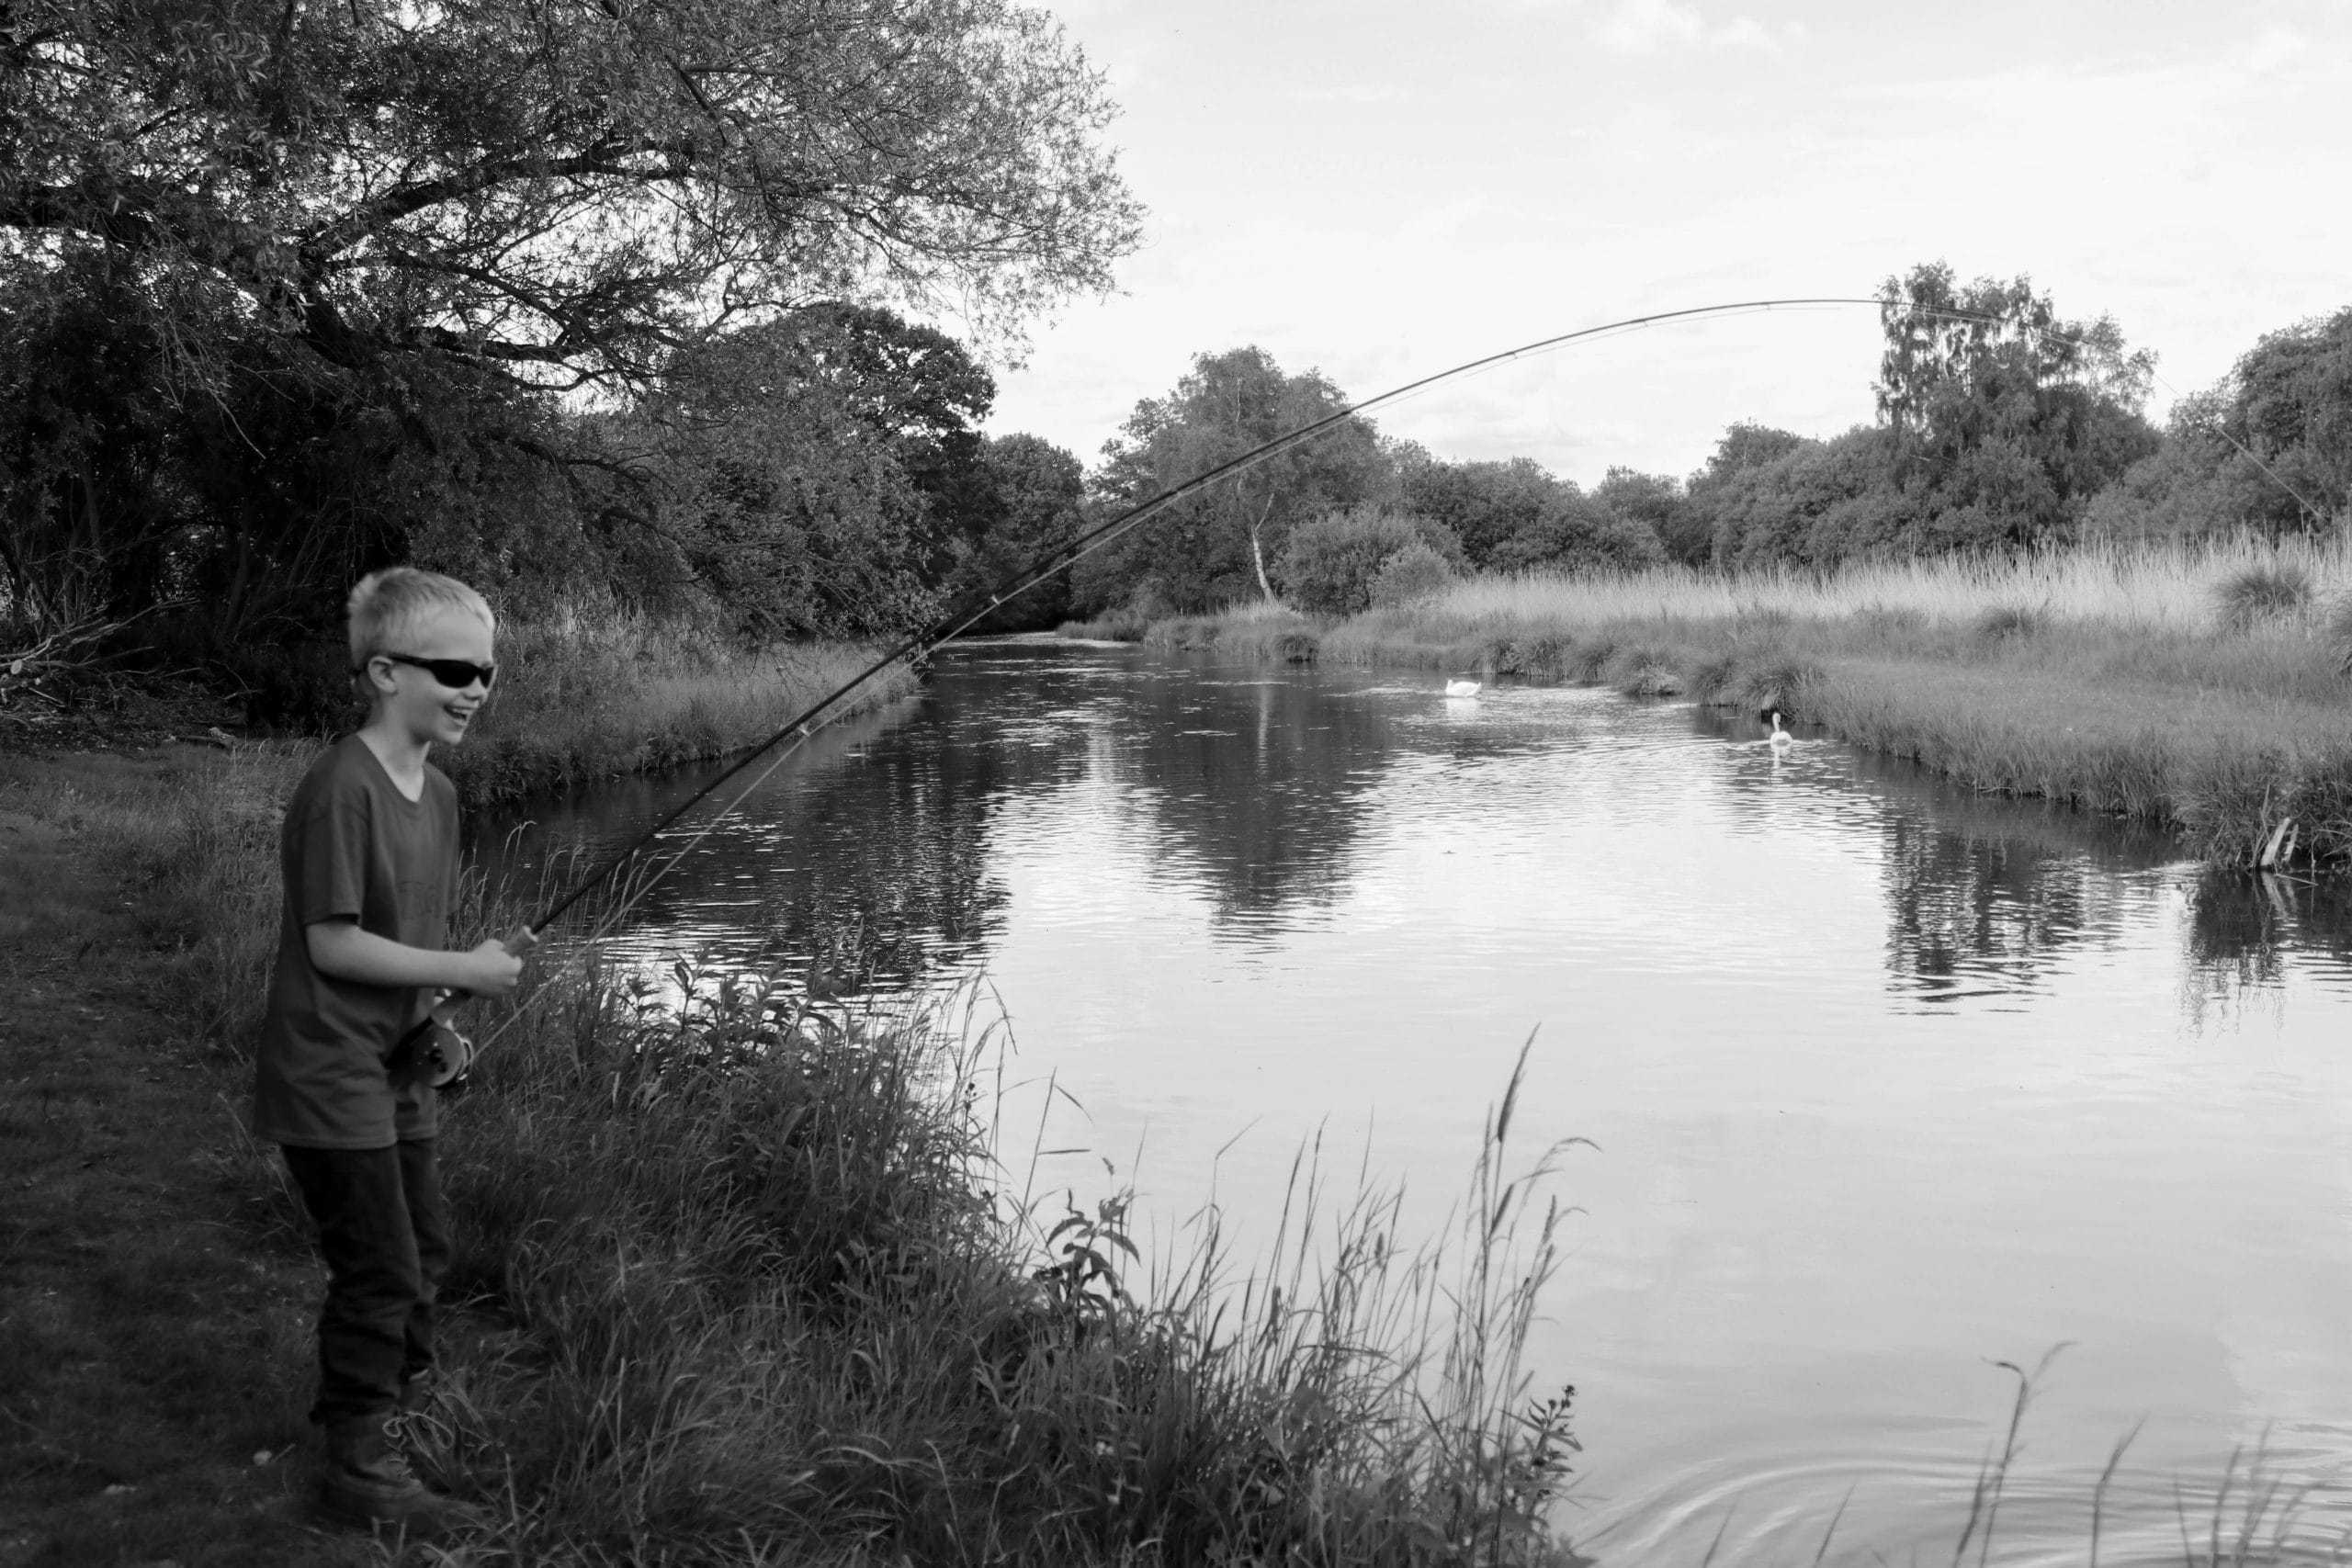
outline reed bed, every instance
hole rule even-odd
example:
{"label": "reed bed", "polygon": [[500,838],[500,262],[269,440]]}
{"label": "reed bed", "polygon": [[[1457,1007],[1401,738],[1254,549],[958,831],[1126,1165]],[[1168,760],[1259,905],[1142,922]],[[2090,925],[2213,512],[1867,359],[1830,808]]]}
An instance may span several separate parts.
{"label": "reed bed", "polygon": [[1605,682],[1635,696],[1674,696],[1810,722],[1827,734],[1921,761],[1985,791],[2041,797],[2147,822],[2175,835],[2188,852],[2223,867],[2352,861],[2352,542],[2233,540],[2195,547],[2106,543],[2014,558],[1881,563],[1822,577],[1778,570],[1727,576],[1676,568],[1631,574],[1471,579],[1422,600],[1328,624],[1262,610],[1157,624],[1146,637],[1156,647],[1216,650],[1229,657],[1391,665],[1496,678]]}
{"label": "reed bed", "polygon": [[[850,679],[873,658],[871,650],[847,643],[788,644],[752,650],[692,626],[573,607],[502,626],[499,638],[500,684],[463,745],[436,759],[469,804],[512,798],[722,756],[762,739],[809,704]],[[851,704],[852,710],[904,695],[915,687],[913,671],[899,666],[876,678]]]}

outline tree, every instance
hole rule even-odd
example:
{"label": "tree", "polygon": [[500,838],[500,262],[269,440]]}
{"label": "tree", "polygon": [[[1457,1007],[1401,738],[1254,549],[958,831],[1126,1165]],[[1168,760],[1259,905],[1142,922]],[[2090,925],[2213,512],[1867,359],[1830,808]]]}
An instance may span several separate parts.
{"label": "tree", "polygon": [[[1180,611],[1202,611],[1250,597],[1274,597],[1269,569],[1298,521],[1328,512],[1386,499],[1394,494],[1394,470],[1369,421],[1348,417],[1317,435],[1179,503],[1082,566],[1077,585],[1080,599],[1092,608],[1142,593]],[[1344,410],[1346,399],[1319,371],[1287,376],[1265,352],[1253,346],[1195,357],[1192,370],[1166,398],[1141,400],[1118,435],[1106,445],[1094,485],[1101,504],[1113,510],[1132,506],[1270,441]]]}
{"label": "tree", "polygon": [[1532,458],[1451,463],[1435,459],[1416,446],[1400,450],[1400,479],[1403,501],[1408,510],[1442,524],[1459,541],[1469,565],[1479,570],[1489,566],[1505,541],[1528,530],[1561,496],[1561,482]]}
{"label": "tree", "polygon": [[1984,278],[1962,288],[1949,266],[1938,262],[1885,283],[1881,314],[1886,343],[1876,392],[1879,414],[1893,441],[1894,483],[1923,489],[1930,512],[1969,512],[1976,544],[2019,543],[2068,532],[2093,493],[2155,448],[2156,434],[2140,413],[2153,375],[2154,355],[2130,349],[2111,316],[2086,323],[2064,321],[2023,276],[2006,284]]}
{"label": "tree", "polygon": [[1535,571],[1576,573],[1635,570],[1659,564],[1664,558],[1663,546],[1645,522],[1608,510],[1572,483],[1561,481],[1558,493],[1520,531],[1503,541],[1489,556],[1488,570],[1506,572]]}
{"label": "tree", "polygon": [[492,0],[449,6],[253,6],[235,0],[17,0],[7,17],[0,115],[9,155],[0,165],[0,222],[43,243],[90,240],[143,257],[162,289],[202,281],[233,286],[257,317],[345,367],[430,348],[559,383],[652,374],[682,336],[825,298],[881,289],[920,301],[956,299],[1001,327],[1072,293],[1107,288],[1109,261],[1133,245],[1137,214],[1098,138],[1113,112],[1099,77],[1046,16],[1001,0],[886,0],[850,8],[811,0],[671,0],[628,6],[577,0]]}
{"label": "tree", "polygon": [[[15,300],[63,294],[84,304],[41,316],[67,339],[93,320],[113,323],[115,359],[169,393],[156,486],[172,521],[122,513],[169,548],[132,547],[117,571],[113,513],[102,516],[95,591],[121,608],[138,607],[168,576],[244,575],[315,600],[322,578],[402,554],[429,527],[458,543],[451,507],[503,527],[513,494],[571,495],[628,471],[598,446],[610,430],[548,400],[571,389],[605,412],[650,395],[701,341],[833,301],[956,304],[990,341],[1017,345],[1022,321],[1057,300],[1108,286],[1110,263],[1134,246],[1138,214],[1101,138],[1113,109],[1100,76],[1045,15],[1006,0],[478,0],[463,6],[254,6],[243,0],[17,0],[0,12],[0,278]],[[0,410],[25,460],[7,474],[11,518],[52,520],[16,535],[17,574],[57,559],[55,520],[93,485],[88,445],[22,402]],[[258,450],[251,470],[214,464],[201,485],[171,467],[202,455],[208,422]],[[299,509],[283,533],[253,521],[289,502]],[[313,473],[289,491],[272,474]]]}
{"label": "tree", "polygon": [[[987,489],[987,523],[960,562],[948,596],[956,603],[967,603],[1048,552],[1069,544],[1084,525],[1084,474],[1078,458],[1064,449],[1034,434],[1015,434],[988,440],[981,455],[981,470]],[[1070,598],[1069,574],[1064,571],[1031,588],[978,622],[972,629],[982,634],[1054,626],[1068,615]]]}
{"label": "tree", "polygon": [[2276,537],[2352,524],[2352,309],[2264,335],[2217,386],[2182,399],[2174,406],[2161,446],[2098,495],[2086,515],[2086,526],[2109,535],[2202,537],[2254,529]]}
{"label": "tree", "polygon": [[1681,484],[1669,476],[1645,475],[1625,467],[1612,467],[1591,494],[1594,501],[1610,512],[1643,525],[1659,539],[1668,558],[1684,565],[1703,566],[1712,556],[1712,529],[1710,520],[1692,505]]}
{"label": "tree", "polygon": [[1292,531],[1275,574],[1289,603],[1310,614],[1337,616],[1357,615],[1374,604],[1376,585],[1393,561],[1415,549],[1435,557],[1442,570],[1449,558],[1459,559],[1461,547],[1443,525],[1376,505],[1335,512],[1304,522]]}

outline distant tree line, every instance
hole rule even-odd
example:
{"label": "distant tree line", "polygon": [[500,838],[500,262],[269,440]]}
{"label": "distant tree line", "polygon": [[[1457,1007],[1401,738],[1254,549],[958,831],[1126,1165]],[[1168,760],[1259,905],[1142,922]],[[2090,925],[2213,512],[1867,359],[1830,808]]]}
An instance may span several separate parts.
{"label": "distant tree line", "polygon": [[579,595],[702,620],[746,638],[863,633],[915,620],[997,559],[1076,525],[1078,463],[1028,437],[982,438],[995,385],[969,350],[916,318],[951,299],[987,344],[1017,344],[1023,321],[1064,298],[1105,289],[1140,220],[1102,135],[1114,110],[1099,75],[1045,14],[1010,0],[675,0],[619,7],[587,0],[482,0],[466,6],[245,5],[234,0],[19,0],[0,9],[0,628],[129,621],[181,660],[233,670],[333,634],[340,589],[370,567],[407,559],[465,573],[510,606]]}
{"label": "distant tree line", "polygon": [[[2255,530],[2273,536],[2352,526],[2352,310],[2264,336],[2221,385],[2181,401],[2162,431],[2143,417],[2154,356],[2130,348],[2113,320],[2064,321],[2025,278],[1962,284],[1939,263],[1886,281],[1875,422],[1822,440],[1747,423],[1730,426],[1703,467],[1685,479],[1618,468],[1587,490],[1528,459],[1447,462],[1360,419],[1202,496],[1078,569],[1074,603],[1090,613],[1129,603],[1149,611],[1196,612],[1261,596],[1329,615],[1423,592],[1462,573],[1626,570],[1666,562],[1721,570],[1776,564],[1824,570],[1852,560],[2055,547],[2089,537],[2202,537]],[[1098,513],[1123,507],[1298,424],[1344,409],[1345,397],[1317,371],[1288,376],[1259,348],[1203,355],[1168,397],[1141,401],[1090,479],[1089,505]]]}

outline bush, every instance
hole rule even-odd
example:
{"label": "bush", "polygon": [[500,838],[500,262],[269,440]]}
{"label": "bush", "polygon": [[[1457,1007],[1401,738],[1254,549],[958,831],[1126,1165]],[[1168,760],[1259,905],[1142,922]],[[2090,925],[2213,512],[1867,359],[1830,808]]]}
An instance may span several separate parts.
{"label": "bush", "polygon": [[1387,606],[1404,604],[1433,594],[1454,581],[1455,573],[1444,556],[1427,543],[1418,539],[1389,557],[1376,575],[1371,587],[1371,600],[1374,605]]}
{"label": "bush", "polygon": [[2047,610],[2039,606],[2018,604],[1990,605],[1976,617],[1975,629],[1978,637],[1988,643],[2034,637],[2046,627],[2049,618]]}
{"label": "bush", "polygon": [[1550,571],[1574,573],[1639,570],[1663,564],[1667,556],[1657,534],[1645,521],[1610,511],[1569,486],[1528,525],[1501,543],[1491,556],[1489,569],[1499,571]]}
{"label": "bush", "polygon": [[1316,615],[1344,616],[1362,613],[1374,603],[1374,585],[1390,560],[1416,545],[1431,555],[1442,557],[1433,538],[1433,524],[1384,508],[1363,507],[1327,513],[1295,529],[1274,572],[1281,589],[1298,608]]}
{"label": "bush", "polygon": [[2352,594],[2346,594],[2336,601],[2328,611],[2324,634],[2331,658],[2339,673],[2352,675]]}
{"label": "bush", "polygon": [[2241,634],[2265,622],[2300,615],[2311,604],[2314,595],[2312,577],[2305,566],[2290,561],[2274,560],[2244,567],[2222,581],[2215,593],[2217,614],[2224,630]]}

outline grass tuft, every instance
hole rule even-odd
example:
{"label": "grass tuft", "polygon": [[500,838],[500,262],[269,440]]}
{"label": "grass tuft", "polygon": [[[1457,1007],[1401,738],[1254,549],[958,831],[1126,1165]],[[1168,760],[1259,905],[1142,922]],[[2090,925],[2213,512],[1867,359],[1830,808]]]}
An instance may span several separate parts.
{"label": "grass tuft", "polygon": [[2004,604],[1986,607],[1975,616],[1974,630],[1979,638],[1989,643],[1998,643],[2007,639],[2033,637],[2045,630],[2051,619],[2046,607],[2022,604]]}
{"label": "grass tuft", "polygon": [[2329,660],[2337,674],[2352,676],[2352,592],[2346,592],[2337,597],[2327,612],[2324,626],[2324,637]]}
{"label": "grass tuft", "polygon": [[2223,631],[2239,635],[2265,623],[2299,618],[2312,604],[2314,595],[2313,579],[2308,566],[2292,558],[2252,562],[2226,575],[2215,592],[2217,615]]}

